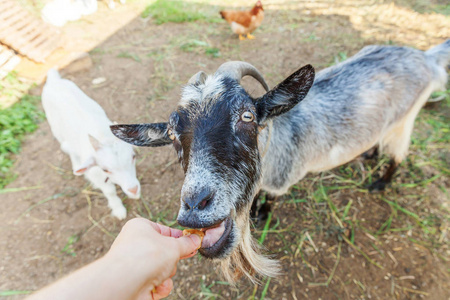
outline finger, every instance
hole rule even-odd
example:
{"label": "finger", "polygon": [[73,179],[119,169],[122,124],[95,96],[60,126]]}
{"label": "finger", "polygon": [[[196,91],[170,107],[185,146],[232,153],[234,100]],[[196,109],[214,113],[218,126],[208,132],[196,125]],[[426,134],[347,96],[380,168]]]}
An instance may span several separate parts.
{"label": "finger", "polygon": [[173,288],[173,283],[172,279],[168,278],[170,279],[165,280],[163,283],[158,286],[152,291],[152,295],[154,300],[158,300],[166,297],[169,296],[169,295]]}
{"label": "finger", "polygon": [[169,277],[171,278],[176,274],[177,268],[176,266],[175,266],[170,276]]}
{"label": "finger", "polygon": [[182,236],[182,231],[178,229],[171,228],[167,226],[152,222],[150,222],[150,224],[156,231],[162,235],[166,236],[173,237],[177,238]]}
{"label": "finger", "polygon": [[178,245],[178,249],[180,254],[180,258],[187,256],[188,256],[194,252],[199,248],[200,248],[201,242],[201,237],[196,234],[192,234],[187,236],[183,236],[177,239],[174,239],[174,242]]}
{"label": "finger", "polygon": [[182,257],[179,259],[185,259],[195,256],[198,252],[198,250],[197,250],[193,252],[188,255]]}

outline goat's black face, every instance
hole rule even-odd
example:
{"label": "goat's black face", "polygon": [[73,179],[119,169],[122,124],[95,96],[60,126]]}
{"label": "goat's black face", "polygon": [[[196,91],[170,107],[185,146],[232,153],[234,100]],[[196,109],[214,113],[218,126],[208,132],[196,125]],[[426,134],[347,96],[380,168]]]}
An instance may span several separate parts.
{"label": "goat's black face", "polygon": [[[217,258],[227,254],[239,240],[239,231],[235,227],[233,216],[243,213],[250,198],[254,195],[254,189],[259,179],[259,159],[257,138],[258,128],[255,115],[256,111],[254,101],[236,81],[225,78],[217,82],[218,86],[211,95],[200,95],[194,96],[199,90],[194,86],[186,87],[183,100],[177,111],[172,114],[167,126],[180,161],[184,169],[186,176],[181,193],[181,205],[178,217],[179,224],[186,227],[207,229],[214,228],[206,231],[206,235],[200,252],[205,256]],[[215,94],[219,91],[220,95]]]}
{"label": "goat's black face", "polygon": [[236,80],[223,76],[210,76],[200,83],[191,84],[185,87],[179,107],[171,115],[168,123],[132,125],[115,125],[111,127],[114,134],[127,142],[140,146],[157,146],[173,143],[186,176],[181,193],[181,205],[178,216],[179,224],[186,227],[201,229],[207,231],[200,252],[205,256],[211,258],[226,258],[241,240],[243,226],[247,226],[250,205],[257,190],[261,172],[260,157],[258,147],[258,129],[269,119],[287,111],[305,97],[314,80],[314,69],[308,65],[293,74],[274,89],[259,99],[252,99]]}

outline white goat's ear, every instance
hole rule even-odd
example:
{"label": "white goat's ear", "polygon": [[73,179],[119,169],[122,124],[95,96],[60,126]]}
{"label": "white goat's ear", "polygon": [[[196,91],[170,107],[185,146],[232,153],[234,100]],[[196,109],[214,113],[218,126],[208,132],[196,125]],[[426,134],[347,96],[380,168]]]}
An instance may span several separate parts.
{"label": "white goat's ear", "polygon": [[89,135],[89,140],[91,144],[95,150],[96,151],[98,151],[102,146],[100,142],[95,138],[93,136]]}
{"label": "white goat's ear", "polygon": [[80,165],[78,166],[73,166],[75,167],[73,171],[74,175],[79,176],[83,174],[92,167],[96,165],[95,160],[93,157],[91,157]]}
{"label": "white goat's ear", "polygon": [[131,124],[111,125],[110,128],[113,134],[118,138],[126,142],[136,146],[157,147],[167,145],[172,143],[172,141],[167,134],[167,123],[153,123],[149,124]]}
{"label": "white goat's ear", "polygon": [[304,99],[313,84],[315,75],[314,68],[310,65],[306,65],[295,72],[263,96],[256,100],[257,118],[259,124],[263,124],[266,120],[282,114],[290,110],[297,104]]}

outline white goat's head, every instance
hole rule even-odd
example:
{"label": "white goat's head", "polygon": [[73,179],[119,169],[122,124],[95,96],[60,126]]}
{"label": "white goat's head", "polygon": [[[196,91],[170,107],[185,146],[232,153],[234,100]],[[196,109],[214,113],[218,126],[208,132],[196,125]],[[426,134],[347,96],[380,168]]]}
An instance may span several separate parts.
{"label": "white goat's head", "polygon": [[[249,214],[252,200],[259,188],[261,173],[261,165],[258,138],[259,129],[265,126],[267,121],[287,112],[305,97],[314,81],[314,69],[309,65],[298,70],[270,91],[262,76],[254,66],[243,62],[228,62],[219,67],[214,75],[208,76],[203,72],[199,72],[191,78],[183,91],[181,100],[177,109],[170,116],[168,123],[121,125],[111,125],[112,132],[119,138],[136,146],[160,146],[173,144],[186,175],[181,194],[181,205],[178,216],[178,223],[182,226],[207,230],[200,252],[203,256],[220,261],[225,277],[232,282],[236,274],[244,274],[254,281],[256,273],[273,277],[278,271],[277,263],[263,256],[251,236]],[[250,96],[240,84],[241,78],[249,74],[259,81],[268,92],[262,97],[255,99]]]}
{"label": "white goat's head", "polygon": [[101,138],[102,142],[91,136],[89,136],[89,141],[94,150],[93,155],[82,164],[78,169],[74,171],[74,175],[82,175],[92,167],[96,166],[102,169],[109,177],[105,180],[109,180],[115,184],[119,185],[127,196],[134,199],[138,199],[140,196],[140,184],[136,176],[136,170],[135,165],[136,161],[136,157],[132,146],[112,136],[105,140]]}

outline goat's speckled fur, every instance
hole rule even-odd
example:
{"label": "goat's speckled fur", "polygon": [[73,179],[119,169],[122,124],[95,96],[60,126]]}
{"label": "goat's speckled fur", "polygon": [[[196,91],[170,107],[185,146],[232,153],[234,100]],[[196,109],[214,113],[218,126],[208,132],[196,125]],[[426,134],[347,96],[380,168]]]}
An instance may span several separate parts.
{"label": "goat's speckled fur", "polygon": [[[280,272],[277,262],[261,255],[259,247],[250,233],[249,211],[254,196],[261,188],[273,195],[282,195],[309,172],[318,172],[330,169],[348,162],[377,144],[398,162],[405,158],[415,117],[432,92],[443,87],[447,81],[446,66],[450,59],[450,40],[426,52],[404,47],[374,46],[366,47],[353,57],[342,63],[319,72],[313,84],[314,70],[309,66],[302,68],[259,99],[252,99],[237,81],[222,75],[200,76],[184,88],[179,107],[171,116],[167,128],[173,131],[176,137],[173,143],[186,173],[186,177],[181,194],[181,206],[178,218],[181,225],[197,228],[213,225],[227,217],[231,219],[232,231],[227,238],[225,246],[213,253],[207,252],[207,256],[219,261],[226,278],[232,282],[241,273],[254,281],[256,275],[275,276]],[[184,205],[183,199],[201,194],[204,190],[211,191],[212,199],[204,209],[190,209]],[[125,140],[137,136],[148,136],[148,130],[157,131],[158,141],[167,138],[167,129],[158,129],[150,124],[145,129],[138,127]],[[240,119],[243,112],[251,112],[256,118],[251,122],[244,122]]]}
{"label": "goat's speckled fur", "polygon": [[[290,186],[302,179],[308,172],[318,172],[330,169],[348,162],[376,145],[380,145],[382,150],[393,157],[399,164],[406,156],[415,117],[432,92],[444,88],[447,81],[447,74],[444,70],[450,59],[450,39],[446,42],[426,52],[405,47],[368,46],[346,61],[318,73],[313,86],[304,100],[287,113],[273,120],[273,130],[268,151],[262,162],[263,176],[262,189],[274,195],[281,195],[287,192]],[[267,137],[267,129],[260,133],[260,141],[263,145]]]}

